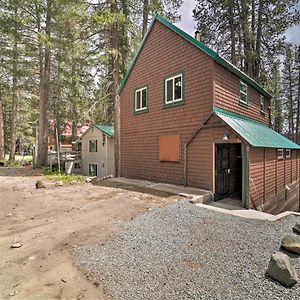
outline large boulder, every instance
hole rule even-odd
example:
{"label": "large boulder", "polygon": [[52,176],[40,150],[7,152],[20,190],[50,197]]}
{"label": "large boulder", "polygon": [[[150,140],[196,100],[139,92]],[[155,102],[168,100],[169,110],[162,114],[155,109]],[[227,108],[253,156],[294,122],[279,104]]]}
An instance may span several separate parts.
{"label": "large boulder", "polygon": [[294,227],[293,226],[293,231],[298,234],[300,235],[300,223],[298,223],[300,222],[296,223]]}
{"label": "large boulder", "polygon": [[282,244],[281,244],[283,248],[287,250],[295,253],[300,254],[300,236],[294,235],[286,235],[282,240]]}
{"label": "large boulder", "polygon": [[277,281],[283,285],[287,287],[291,286],[297,283],[299,280],[297,273],[295,269],[291,263],[290,259],[286,254],[279,252],[275,252],[277,253],[272,254],[266,273],[267,276]]}

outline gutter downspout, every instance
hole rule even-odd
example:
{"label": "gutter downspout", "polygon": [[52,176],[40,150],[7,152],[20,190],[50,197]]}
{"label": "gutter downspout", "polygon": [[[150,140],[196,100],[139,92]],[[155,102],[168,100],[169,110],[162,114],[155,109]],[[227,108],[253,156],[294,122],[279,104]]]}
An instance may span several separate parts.
{"label": "gutter downspout", "polygon": [[187,186],[187,152],[189,144],[190,144],[197,135],[202,128],[212,115],[214,113],[212,113],[206,118],[205,118],[203,122],[198,125],[198,126],[190,137],[184,145],[184,186]]}

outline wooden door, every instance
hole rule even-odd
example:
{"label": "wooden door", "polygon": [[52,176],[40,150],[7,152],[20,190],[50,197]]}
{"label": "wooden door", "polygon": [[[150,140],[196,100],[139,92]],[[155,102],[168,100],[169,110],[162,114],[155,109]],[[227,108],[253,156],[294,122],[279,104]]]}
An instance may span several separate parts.
{"label": "wooden door", "polygon": [[216,193],[220,195],[224,195],[228,193],[229,189],[229,150],[228,145],[217,145],[216,150]]}

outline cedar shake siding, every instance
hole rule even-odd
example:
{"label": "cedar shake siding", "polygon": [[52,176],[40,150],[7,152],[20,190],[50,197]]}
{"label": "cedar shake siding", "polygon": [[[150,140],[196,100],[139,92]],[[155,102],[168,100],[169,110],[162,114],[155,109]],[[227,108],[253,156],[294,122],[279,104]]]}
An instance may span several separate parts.
{"label": "cedar shake siding", "polygon": [[[121,111],[121,176],[135,178],[179,184],[184,184],[183,167],[183,146],[195,129],[212,111],[213,82],[212,77],[213,63],[212,59],[159,22],[155,23],[142,50],[120,95],[121,101],[120,107]],[[165,77],[178,72],[183,72],[183,94],[184,104],[176,107],[163,108],[164,96],[163,86]],[[179,133],[181,141],[181,157],[179,162],[159,162],[159,136],[164,135],[171,135]],[[134,92],[138,87],[148,86],[148,112],[134,114]],[[198,175],[203,172],[203,166],[201,161],[196,161],[195,166]],[[205,187],[211,186],[211,179],[202,186]],[[202,153],[211,161],[211,154]],[[202,180],[198,178],[193,181],[199,184]],[[208,145],[204,143],[207,150]]]}
{"label": "cedar shake siding", "polygon": [[266,105],[266,109],[265,113],[261,112],[260,107],[260,93],[255,90],[251,85],[247,85],[248,91],[248,107],[240,103],[240,78],[228,71],[218,64],[214,63],[214,107],[220,108],[225,110],[239,114],[264,123],[269,126],[270,122],[270,115],[268,107],[270,106],[270,101],[265,97]]}
{"label": "cedar shake siding", "polygon": [[[292,150],[292,157],[277,159],[277,149],[263,148],[250,148],[249,159],[249,208],[262,209],[262,210],[270,213],[277,214],[288,210],[293,211],[299,211],[299,165],[300,163],[298,150]],[[285,189],[287,185],[290,189]]]}
{"label": "cedar shake siding", "polygon": [[[229,197],[235,197],[240,200],[243,207],[258,209],[272,213],[279,213],[286,210],[299,211],[299,193],[300,147],[276,133],[268,127],[270,123],[270,94],[250,78],[220,57],[213,51],[195,40],[162,18],[156,17],[145,38],[119,89],[120,103],[120,176],[150,181],[192,186],[212,191],[218,199]],[[164,105],[165,90],[164,85],[166,78],[182,73],[182,101],[168,106]],[[240,103],[240,81],[247,83],[247,106]],[[292,157],[279,159],[276,148],[292,149]],[[261,95],[264,95],[265,113],[261,112]],[[138,103],[135,107],[135,98]]]}

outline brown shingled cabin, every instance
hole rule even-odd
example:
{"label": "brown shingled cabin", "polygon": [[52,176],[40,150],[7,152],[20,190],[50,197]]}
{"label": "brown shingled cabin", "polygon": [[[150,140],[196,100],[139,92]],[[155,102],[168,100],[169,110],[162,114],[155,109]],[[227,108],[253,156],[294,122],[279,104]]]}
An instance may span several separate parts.
{"label": "brown shingled cabin", "polygon": [[299,211],[299,185],[300,147],[287,139],[270,128],[270,101],[272,96],[262,87],[252,79],[202,43],[187,34],[161,17],[156,15],[119,88],[120,104],[120,176],[145,180],[191,186],[212,191],[216,200],[233,197],[240,200],[243,207],[256,209],[275,214],[288,210]]}

